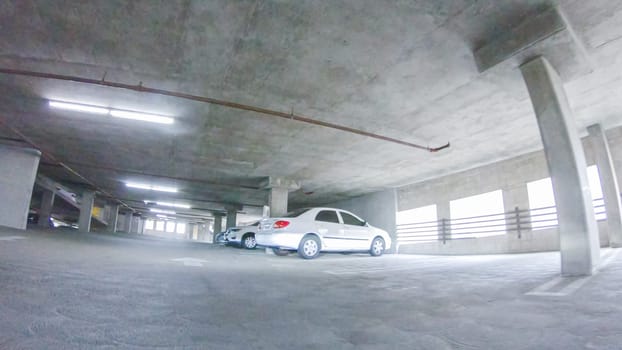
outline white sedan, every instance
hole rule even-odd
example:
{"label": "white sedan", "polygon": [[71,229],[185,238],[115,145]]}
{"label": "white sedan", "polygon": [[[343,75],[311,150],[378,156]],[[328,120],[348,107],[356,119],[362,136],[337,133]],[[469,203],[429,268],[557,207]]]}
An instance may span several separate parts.
{"label": "white sedan", "polygon": [[276,254],[283,255],[291,251],[297,251],[300,257],[307,259],[312,259],[318,256],[320,252],[352,252],[361,251],[368,252],[373,256],[381,256],[386,249],[391,248],[391,238],[386,231],[372,226],[352,213],[344,210],[332,208],[306,208],[289,213],[282,217],[264,219],[260,221],[255,239],[258,245],[273,248]]}
{"label": "white sedan", "polygon": [[232,227],[226,230],[224,234],[224,238],[225,242],[230,243],[234,243],[239,245],[244,248],[249,249],[253,249],[257,246],[255,238],[259,221],[258,221],[246,226],[240,226]]}

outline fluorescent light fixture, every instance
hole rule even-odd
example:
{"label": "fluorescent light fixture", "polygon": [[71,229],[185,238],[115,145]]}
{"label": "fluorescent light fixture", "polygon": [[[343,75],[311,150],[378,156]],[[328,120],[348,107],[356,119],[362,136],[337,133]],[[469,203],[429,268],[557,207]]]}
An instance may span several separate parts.
{"label": "fluorescent light fixture", "polygon": [[191,207],[190,205],[173,203],[167,202],[155,202],[155,204],[159,206],[170,207],[186,209],[190,209]]}
{"label": "fluorescent light fixture", "polygon": [[108,108],[93,106],[65,102],[55,101],[49,101],[49,106],[55,108],[69,110],[84,112],[104,115],[109,114],[110,110]]}
{"label": "fluorescent light fixture", "polygon": [[49,101],[49,106],[55,108],[91,113],[105,115],[109,115],[118,118],[129,119],[164,124],[174,124],[174,118],[152,114],[132,111],[112,109],[104,107],[58,101]]}
{"label": "fluorescent light fixture", "polygon": [[153,208],[151,208],[150,211],[155,213],[166,214],[175,215],[176,213],[176,212],[168,210],[159,209]]}
{"label": "fluorescent light fixture", "polygon": [[133,183],[130,182],[126,183],[126,187],[141,189],[156,191],[167,192],[175,193],[178,191],[177,188],[161,186],[157,186],[148,184]]}
{"label": "fluorescent light fixture", "polygon": [[162,218],[164,219],[166,219],[169,218],[165,215],[161,214],[157,214],[156,217]]}
{"label": "fluorescent light fixture", "polygon": [[130,119],[149,122],[164,124],[173,124],[175,119],[168,117],[162,116],[137,112],[126,111],[120,110],[111,110],[110,113],[111,116],[119,118]]}

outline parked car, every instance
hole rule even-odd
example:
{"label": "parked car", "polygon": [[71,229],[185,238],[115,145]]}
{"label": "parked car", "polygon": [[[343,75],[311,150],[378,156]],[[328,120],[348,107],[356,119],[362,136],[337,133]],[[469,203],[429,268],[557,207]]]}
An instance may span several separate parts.
{"label": "parked car", "polygon": [[368,252],[373,256],[381,256],[386,249],[390,249],[392,243],[389,234],[384,230],[374,227],[354,214],[344,210],[332,208],[307,208],[288,213],[282,217],[265,219],[261,219],[255,238],[257,244],[263,246],[272,248],[277,255],[284,255],[291,251],[297,251],[299,256],[305,259],[312,259],[318,256],[320,252]]}
{"label": "parked car", "polygon": [[232,227],[226,230],[224,234],[224,238],[225,242],[237,244],[244,248],[249,249],[254,249],[257,245],[255,238],[257,231],[259,221],[258,221],[246,226],[240,226]]}

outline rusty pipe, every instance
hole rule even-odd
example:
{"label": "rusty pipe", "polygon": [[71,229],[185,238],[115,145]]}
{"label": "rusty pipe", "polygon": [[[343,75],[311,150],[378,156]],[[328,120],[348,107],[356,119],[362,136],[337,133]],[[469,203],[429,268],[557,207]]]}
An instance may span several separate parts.
{"label": "rusty pipe", "polygon": [[235,109],[254,112],[265,115],[287,119],[338,130],[385,141],[431,152],[437,152],[446,148],[450,147],[450,143],[437,147],[429,147],[373,133],[366,131],[315,119],[292,113],[287,113],[278,111],[239,103],[167,90],[152,88],[142,85],[142,82],[136,85],[94,79],[40,72],[15,69],[0,68],[0,73],[6,74],[67,81],[131,90],[135,91],[174,97],[184,99],[227,107]]}

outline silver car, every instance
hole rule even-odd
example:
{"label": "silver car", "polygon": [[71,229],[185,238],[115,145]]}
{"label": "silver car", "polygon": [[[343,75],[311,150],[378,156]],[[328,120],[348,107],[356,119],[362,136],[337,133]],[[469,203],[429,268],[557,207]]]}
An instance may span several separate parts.
{"label": "silver car", "polygon": [[232,243],[237,244],[244,248],[249,249],[253,249],[257,246],[255,238],[259,222],[258,221],[246,226],[238,226],[229,228],[225,231],[224,235],[224,239],[226,243]]}
{"label": "silver car", "polygon": [[284,255],[291,251],[297,251],[300,257],[307,259],[312,259],[318,256],[320,252],[368,252],[373,256],[381,256],[385,250],[391,248],[391,239],[388,233],[381,229],[374,227],[351,212],[334,208],[306,208],[289,213],[282,217],[264,219],[260,221],[255,240],[258,245],[272,248],[277,255]]}

